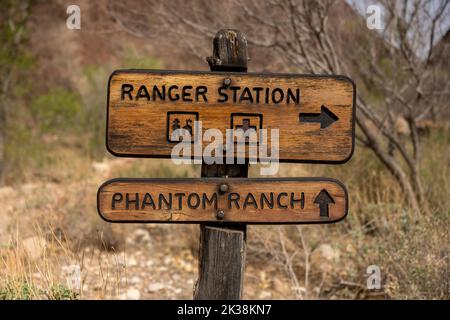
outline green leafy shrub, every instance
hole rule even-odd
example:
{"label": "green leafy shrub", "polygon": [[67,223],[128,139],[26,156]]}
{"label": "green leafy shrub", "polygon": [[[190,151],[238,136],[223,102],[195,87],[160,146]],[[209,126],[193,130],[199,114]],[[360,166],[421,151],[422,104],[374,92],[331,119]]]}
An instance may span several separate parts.
{"label": "green leafy shrub", "polygon": [[80,131],[80,124],[84,118],[84,112],[78,96],[73,92],[63,88],[55,88],[48,93],[37,97],[31,104],[31,110],[38,125],[41,132],[45,133],[48,132],[54,132]]}
{"label": "green leafy shrub", "polygon": [[76,292],[65,286],[61,284],[56,284],[51,286],[47,289],[38,288],[34,285],[25,279],[6,279],[0,286],[0,300],[25,300],[38,299],[61,300],[75,300],[80,298],[79,293]]}
{"label": "green leafy shrub", "polygon": [[9,280],[4,281],[3,285],[0,285],[0,300],[29,300],[34,298],[34,294],[35,288],[29,282],[25,281],[14,281],[9,279]]}

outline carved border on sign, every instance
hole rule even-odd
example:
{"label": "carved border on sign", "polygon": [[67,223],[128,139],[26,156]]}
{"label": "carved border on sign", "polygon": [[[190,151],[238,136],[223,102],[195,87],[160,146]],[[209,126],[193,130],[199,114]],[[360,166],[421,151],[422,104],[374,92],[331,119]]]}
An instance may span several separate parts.
{"label": "carved border on sign", "polygon": [[340,181],[333,178],[324,177],[278,178],[224,178],[207,177],[203,178],[117,178],[111,179],[103,183],[99,188],[97,192],[97,212],[104,221],[112,223],[154,223],[159,224],[163,223],[180,224],[192,224],[207,223],[207,224],[220,226],[242,224],[242,222],[218,220],[213,222],[197,221],[150,221],[128,220],[116,221],[105,218],[100,211],[100,194],[102,189],[109,184],[117,182],[130,183],[142,183],[157,182],[172,183],[185,182],[193,183],[197,180],[208,181],[219,184],[233,181],[237,182],[241,181],[246,182],[252,182],[256,183],[261,182],[285,182],[289,181],[298,182],[331,182],[340,186],[344,192],[345,198],[345,205],[344,214],[337,220],[304,221],[284,222],[245,222],[245,224],[258,225],[284,225],[307,224],[332,224],[343,220],[348,216],[349,201],[347,187]]}
{"label": "carved border on sign", "polygon": [[[259,124],[258,122],[259,129],[258,127],[256,131],[257,137],[257,144],[259,144],[260,138],[260,129],[263,129],[263,114],[257,113],[231,113],[230,116],[230,129],[231,129],[235,130],[234,123],[234,116],[241,116],[246,117],[244,116],[253,117],[258,117],[259,119]],[[244,143],[249,144],[248,140]],[[235,144],[237,143],[236,141]]]}
{"label": "carved border on sign", "polygon": [[354,154],[355,144],[356,105],[356,84],[351,78],[345,75],[329,75],[321,74],[317,75],[296,73],[260,73],[248,72],[244,73],[240,72],[214,72],[202,71],[180,70],[168,70],[150,69],[146,70],[140,69],[120,69],[112,72],[108,79],[107,94],[107,107],[106,122],[105,139],[106,149],[113,155],[117,157],[148,158],[154,158],[167,159],[171,156],[161,155],[148,155],[128,153],[126,154],[117,153],[110,148],[108,142],[108,131],[110,95],[110,87],[112,76],[122,73],[143,73],[163,75],[166,74],[201,74],[199,75],[210,74],[215,76],[220,75],[225,77],[236,76],[241,77],[246,75],[255,76],[280,76],[290,78],[298,77],[319,78],[332,78],[338,80],[342,80],[349,81],[352,85],[353,89],[352,114],[352,130],[351,134],[352,142],[351,149],[348,157],[342,160],[304,160],[286,159],[280,158],[278,162],[297,163],[334,164],[332,165],[342,164],[348,162]]}

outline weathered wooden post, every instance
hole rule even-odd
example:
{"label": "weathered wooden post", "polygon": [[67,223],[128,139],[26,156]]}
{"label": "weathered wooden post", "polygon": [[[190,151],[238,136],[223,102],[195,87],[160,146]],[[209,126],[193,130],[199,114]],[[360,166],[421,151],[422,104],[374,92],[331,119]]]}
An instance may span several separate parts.
{"label": "weathered wooden post", "polygon": [[[194,299],[215,299],[219,300],[234,299],[240,299],[242,295],[246,248],[246,224],[235,224],[226,226],[219,226],[212,224],[201,224],[200,229],[200,239],[198,280],[194,292]],[[246,72],[248,59],[246,38],[239,30],[223,29],[218,31],[213,41],[213,55],[207,58],[211,71],[240,72]],[[203,162],[201,177],[248,177],[248,164],[218,164],[208,165]],[[224,212],[217,212],[218,216]]]}
{"label": "weathered wooden post", "polygon": [[[203,130],[215,129],[228,141],[228,132],[256,130],[256,143],[248,142],[258,146],[258,160],[263,163],[269,159],[285,162],[342,163],[351,158],[354,145],[355,88],[352,80],[344,76],[321,76],[294,74],[247,73],[247,44],[244,35],[236,30],[220,30],[214,39],[213,56],[209,57],[210,72],[162,70],[117,70],[109,77],[108,86],[106,147],[115,156],[184,159],[203,159],[203,147],[208,147],[203,139]],[[348,196],[344,185],[335,179],[325,178],[247,178],[249,153],[244,164],[203,164],[201,178],[167,179],[139,178],[118,178],[107,181],[98,189],[97,206],[100,216],[107,221],[118,223],[200,223],[199,275],[194,291],[194,299],[240,299],[242,294],[246,246],[246,224],[280,224],[333,223],[344,219],[348,211]],[[276,133],[270,143],[270,157],[268,153],[269,144],[262,139],[269,130]],[[195,140],[184,141],[178,132],[183,127]],[[234,158],[242,155],[236,150],[228,149]],[[203,123],[197,128],[194,123]]]}

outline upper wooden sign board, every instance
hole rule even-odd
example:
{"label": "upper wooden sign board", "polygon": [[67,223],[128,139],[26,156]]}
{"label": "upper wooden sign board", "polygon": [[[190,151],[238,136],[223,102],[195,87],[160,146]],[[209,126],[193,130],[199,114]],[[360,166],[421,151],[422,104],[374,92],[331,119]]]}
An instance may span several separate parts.
{"label": "upper wooden sign board", "polygon": [[[117,156],[170,158],[172,149],[180,140],[173,139],[172,130],[179,128],[187,129],[196,140],[200,132],[195,132],[194,121],[201,121],[203,131],[213,128],[219,129],[225,135],[226,129],[255,129],[260,144],[260,129],[268,129],[268,146],[270,151],[270,130],[279,129],[279,162],[301,162],[344,163],[352,156],[354,145],[355,87],[351,79],[344,76],[321,76],[290,74],[276,74],[201,72],[142,70],[119,70],[110,75],[108,91],[107,144],[108,151]],[[203,148],[208,144],[203,141]]]}

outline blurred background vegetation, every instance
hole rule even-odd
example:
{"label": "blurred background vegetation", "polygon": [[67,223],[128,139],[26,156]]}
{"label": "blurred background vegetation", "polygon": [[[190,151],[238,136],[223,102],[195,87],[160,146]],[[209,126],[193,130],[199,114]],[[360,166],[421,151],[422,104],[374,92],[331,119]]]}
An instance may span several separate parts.
{"label": "blurred background vegetation", "polygon": [[[114,69],[127,68],[209,70],[204,59],[211,49],[211,37],[200,35],[196,45],[204,49],[181,47],[184,34],[138,33],[156,22],[146,16],[131,21],[120,19],[112,8],[121,3],[112,1],[79,1],[82,14],[81,30],[67,30],[66,23],[68,1],[0,1],[0,158],[1,180],[0,195],[4,208],[0,213],[0,299],[159,298],[191,298],[193,282],[196,278],[197,226],[153,225],[110,225],[101,221],[96,212],[96,189],[104,180],[114,177],[199,177],[199,166],[175,166],[168,160],[136,159],[115,159],[107,153],[105,146],[106,86],[109,75]],[[248,235],[248,257],[244,290],[244,298],[319,299],[351,298],[372,299],[383,298],[448,299],[449,287],[450,150],[449,107],[447,99],[441,113],[424,124],[420,138],[422,149],[420,172],[430,210],[421,212],[413,210],[395,178],[370,148],[358,143],[352,160],[341,166],[282,164],[278,176],[327,176],[339,179],[346,184],[350,195],[350,211],[346,220],[335,225],[313,226],[251,226]],[[274,59],[274,53],[250,46],[250,71],[300,71]],[[373,291],[366,288],[366,268],[373,263],[382,269],[382,289]],[[359,29],[355,21],[363,19],[348,3],[342,1],[338,4],[347,8],[338,12],[348,28]],[[81,265],[82,284],[79,288],[67,282],[66,266]],[[384,91],[360,85],[369,101],[376,106],[385,100]],[[441,63],[441,77],[449,83],[448,36],[440,42],[446,53]],[[386,74],[401,78],[403,73],[389,58],[380,61]],[[250,175],[258,176],[258,166],[253,166]],[[130,8],[141,5],[138,1],[127,4]],[[158,266],[170,266],[170,273]],[[357,80],[365,75],[350,75]],[[371,46],[363,42],[352,45]],[[192,1],[199,5],[207,5],[200,1]]]}

